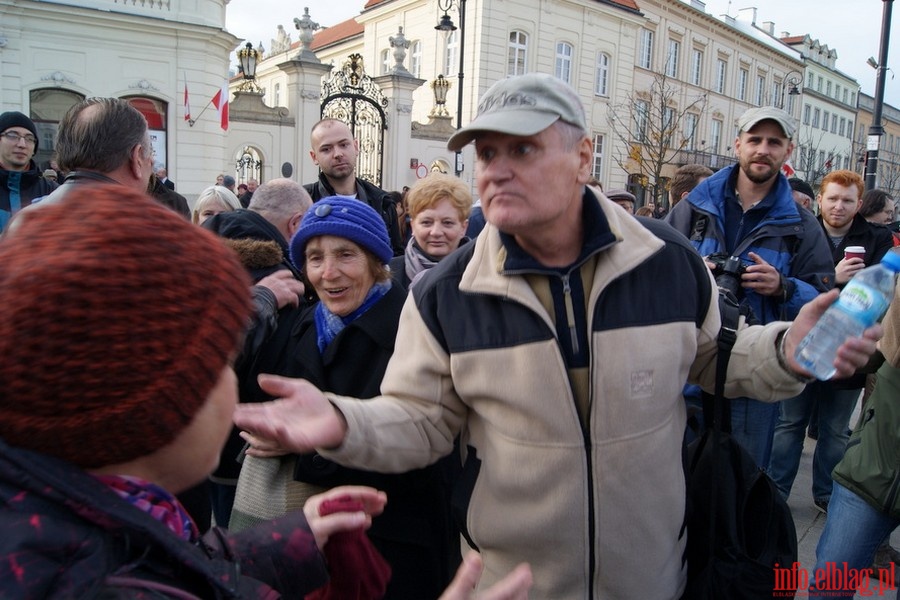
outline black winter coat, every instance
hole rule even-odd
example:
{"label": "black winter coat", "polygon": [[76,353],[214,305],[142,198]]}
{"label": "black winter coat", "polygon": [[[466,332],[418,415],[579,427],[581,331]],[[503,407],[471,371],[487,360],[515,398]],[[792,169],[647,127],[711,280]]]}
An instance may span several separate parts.
{"label": "black winter coat", "polygon": [[[385,597],[399,599],[436,599],[449,582],[450,570],[459,551],[459,541],[450,534],[449,495],[442,470],[436,465],[400,474],[385,474],[342,467],[314,453],[299,456],[295,473],[296,480],[328,488],[340,485],[368,485],[387,492],[388,502],[384,513],[375,518],[368,533],[375,546],[392,567],[393,574]],[[407,292],[395,283],[385,296],[339,334],[322,355],[318,349],[313,307],[293,312],[293,324],[280,323],[272,343],[261,354],[257,363],[260,372],[307,379],[324,391],[363,399],[378,396],[382,378],[393,351],[400,313],[407,296]]]}

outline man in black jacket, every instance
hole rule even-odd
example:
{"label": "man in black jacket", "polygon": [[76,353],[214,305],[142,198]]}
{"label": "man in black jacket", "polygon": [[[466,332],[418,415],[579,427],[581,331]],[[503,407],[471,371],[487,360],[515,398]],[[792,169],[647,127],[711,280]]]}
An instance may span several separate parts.
{"label": "man in black jacket", "polygon": [[349,127],[340,120],[326,118],[316,123],[312,128],[310,157],[320,169],[319,181],[303,185],[314,202],[324,197],[337,195],[355,198],[368,204],[382,216],[390,238],[393,252],[395,256],[403,255],[404,250],[394,203],[388,193],[369,182],[356,177],[356,165],[359,152],[358,140],[354,139]]}
{"label": "man in black jacket", "polygon": [[36,128],[32,120],[21,112],[11,111],[0,114],[0,232],[4,229],[11,216],[20,209],[31,204],[33,200],[48,194],[56,188],[57,184],[44,178],[41,171],[33,160],[38,148],[39,142]]}
{"label": "man in black jacket", "polygon": [[[831,472],[842,457],[849,437],[848,431],[849,420],[865,382],[865,375],[859,374],[845,379],[813,382],[798,396],[782,402],[774,433],[769,472],[780,492],[787,498],[790,493],[799,465],[806,428],[813,417],[818,424],[818,435],[813,461],[812,493],[815,507],[826,513],[832,490]],[[833,253],[836,286],[842,288],[857,273],[866,267],[878,263],[892,246],[892,236],[889,230],[867,222],[858,212],[864,187],[862,178],[850,170],[834,170],[823,179],[817,199],[820,211],[819,220]],[[854,246],[864,247],[864,257],[845,255],[845,250]]]}

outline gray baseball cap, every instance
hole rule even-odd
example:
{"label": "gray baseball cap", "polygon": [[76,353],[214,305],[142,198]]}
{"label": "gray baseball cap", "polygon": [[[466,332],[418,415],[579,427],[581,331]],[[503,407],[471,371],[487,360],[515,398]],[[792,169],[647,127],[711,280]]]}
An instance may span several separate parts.
{"label": "gray baseball cap", "polygon": [[495,132],[518,136],[529,136],[537,134],[559,120],[569,123],[587,132],[585,113],[581,100],[575,91],[561,80],[548,74],[531,73],[504,79],[492,85],[479,101],[478,111],[474,120],[451,136],[447,144],[449,150],[458,151],[476,138],[479,132]]}
{"label": "gray baseball cap", "polygon": [[783,110],[773,107],[761,107],[747,110],[738,119],[739,132],[747,132],[760,122],[766,120],[771,120],[776,122],[782,129],[785,135],[788,139],[792,139],[797,127],[797,121],[788,113]]}

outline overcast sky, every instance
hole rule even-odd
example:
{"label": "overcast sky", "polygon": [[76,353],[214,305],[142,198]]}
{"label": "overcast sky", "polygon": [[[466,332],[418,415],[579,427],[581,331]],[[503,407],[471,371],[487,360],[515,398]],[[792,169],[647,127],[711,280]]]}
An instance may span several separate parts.
{"label": "overcast sky", "polygon": [[[757,22],[774,21],[776,34],[786,31],[793,35],[809,34],[838,52],[837,68],[856,79],[865,93],[875,96],[876,71],[866,64],[866,59],[871,56],[878,59],[883,6],[883,0],[706,0],[706,12],[716,16],[727,13],[735,16],[740,8],[757,6]],[[310,6],[310,17],[324,27],[333,25],[359,14],[366,0],[331,0],[327,2],[287,2],[283,0],[231,0],[227,7],[227,28],[232,34],[268,49],[276,32],[277,25],[281,24],[296,42],[298,33],[293,24],[294,17],[302,17],[304,5]],[[888,59],[889,70],[886,77],[885,101],[900,109],[900,77],[890,78],[900,70],[900,9],[895,8],[892,20],[892,39]]]}

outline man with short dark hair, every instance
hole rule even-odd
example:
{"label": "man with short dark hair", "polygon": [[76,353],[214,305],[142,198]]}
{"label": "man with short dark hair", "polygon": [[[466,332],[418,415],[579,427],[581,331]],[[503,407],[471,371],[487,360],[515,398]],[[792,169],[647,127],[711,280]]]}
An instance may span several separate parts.
{"label": "man with short dark hair", "polygon": [[[307,382],[261,375],[260,385],[280,401],[240,406],[235,421],[250,434],[251,454],[278,448],[295,452],[316,451],[341,464],[388,472],[401,472],[425,466],[452,452],[457,434],[464,468],[454,493],[467,543],[484,553],[486,586],[521,562],[530,562],[535,577],[529,598],[678,599],[685,587],[685,480],[681,461],[685,414],[680,385],[688,379],[711,389],[714,382],[720,317],[714,282],[701,257],[671,228],[653,219],[635,219],[587,187],[595,154],[580,96],[552,75],[532,73],[498,81],[482,97],[474,121],[451,136],[447,148],[453,152],[475,142],[477,186],[490,227],[434,267],[413,290],[401,317],[397,344],[381,386],[382,395],[365,401],[322,394]],[[792,357],[796,345],[834,298],[832,293],[806,306],[788,330],[788,322],[741,329],[729,366],[728,395],[751,394],[769,401],[798,394],[803,373]],[[877,325],[865,339],[847,340],[839,362],[842,375],[854,370],[874,349]]]}
{"label": "man with short dark hair", "polygon": [[670,180],[670,210],[680,201],[684,199],[695,187],[705,179],[713,175],[713,171],[704,165],[694,164],[685,164],[678,168]]}
{"label": "man with short dark hair", "polygon": [[311,149],[309,153],[312,160],[320,169],[318,181],[304,186],[314,203],[322,198],[334,195],[358,199],[368,204],[382,216],[390,238],[394,256],[402,255],[405,249],[401,236],[394,202],[389,193],[356,176],[356,169],[359,152],[359,145],[348,126],[342,121],[330,118],[325,118],[313,125],[311,132]]}
{"label": "man with short dark hair", "polygon": [[11,111],[0,114],[0,231],[3,231],[12,215],[30,204],[34,200],[52,192],[57,186],[56,182],[45,178],[33,159],[38,149],[39,142],[36,128],[32,120],[21,112]]}
{"label": "man with short dark hair", "polygon": [[[738,119],[739,133],[733,145],[738,164],[722,169],[695,187],[685,199],[674,206],[665,220],[688,238],[703,257],[715,254],[739,257],[746,270],[741,276],[740,302],[761,323],[794,319],[803,305],[833,286],[834,270],[829,247],[821,228],[812,214],[799,208],[793,199],[787,179],[781,172],[782,165],[794,149],[793,137],[797,128],[796,120],[783,110],[771,107],[746,110]],[[768,466],[778,406],[748,397],[732,399],[732,433],[763,469]]]}

